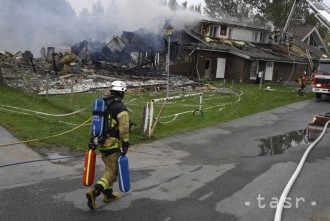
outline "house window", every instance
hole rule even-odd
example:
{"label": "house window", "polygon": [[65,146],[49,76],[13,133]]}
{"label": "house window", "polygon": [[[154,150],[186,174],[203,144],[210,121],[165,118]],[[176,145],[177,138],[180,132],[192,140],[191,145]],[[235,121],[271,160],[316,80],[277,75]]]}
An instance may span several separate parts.
{"label": "house window", "polygon": [[317,43],[312,35],[310,37],[310,41],[309,45],[314,46],[318,46]]}
{"label": "house window", "polygon": [[215,27],[214,26],[210,26],[210,29],[209,36],[213,36],[215,29],[214,31]]}
{"label": "house window", "polygon": [[209,30],[209,25],[203,25],[202,30],[202,35],[206,36],[207,34],[208,36]]}
{"label": "house window", "polygon": [[219,28],[218,26],[210,26],[210,36],[213,37],[217,37],[217,35]]}
{"label": "house window", "polygon": [[222,25],[220,31],[220,35],[223,36],[227,36],[227,26]]}
{"label": "house window", "polygon": [[215,26],[214,29],[213,37],[218,37],[219,27],[217,26]]}
{"label": "house window", "polygon": [[272,68],[273,66],[273,62],[267,62],[266,65],[266,67]]}
{"label": "house window", "polygon": [[258,32],[253,32],[253,40],[254,42],[258,42],[258,38],[259,34]]}
{"label": "house window", "polygon": [[232,28],[229,28],[228,31],[228,38],[231,39],[232,37]]}
{"label": "house window", "polygon": [[265,42],[265,33],[260,33],[260,42],[263,43]]}

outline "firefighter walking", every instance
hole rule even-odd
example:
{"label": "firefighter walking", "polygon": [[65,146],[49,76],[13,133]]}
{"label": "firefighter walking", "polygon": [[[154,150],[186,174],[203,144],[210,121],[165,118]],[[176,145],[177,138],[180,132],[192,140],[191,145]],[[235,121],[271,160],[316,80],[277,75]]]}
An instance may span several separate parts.
{"label": "firefighter walking", "polygon": [[119,197],[119,193],[113,191],[113,185],[117,177],[117,161],[120,155],[125,156],[129,147],[129,118],[127,109],[122,102],[126,88],[126,84],[121,81],[114,81],[111,85],[109,97],[105,98],[107,107],[106,118],[107,116],[107,132],[105,141],[101,143],[96,140],[91,140],[90,145],[89,143],[90,148],[96,148],[100,151],[102,160],[103,160],[105,166],[105,170],[100,179],[96,182],[95,186],[86,193],[88,207],[92,210],[96,209],[95,199],[103,192],[103,202],[108,202],[113,199],[117,199]]}

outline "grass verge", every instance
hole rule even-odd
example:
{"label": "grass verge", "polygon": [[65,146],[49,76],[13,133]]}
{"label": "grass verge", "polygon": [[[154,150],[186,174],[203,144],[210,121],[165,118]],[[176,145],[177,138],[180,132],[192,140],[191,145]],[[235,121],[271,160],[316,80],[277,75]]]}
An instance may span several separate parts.
{"label": "grass verge", "polygon": [[[279,85],[270,85],[272,91],[264,90],[269,85],[265,85],[260,90],[259,85],[242,83],[234,83],[225,87],[213,90],[203,91],[203,116],[193,116],[192,112],[199,107],[199,97],[193,97],[185,98],[169,101],[166,106],[159,124],[156,128],[153,137],[158,138],[214,125],[252,114],[303,100],[312,98],[314,94],[310,92],[303,96],[297,96],[297,94],[293,89]],[[27,110],[35,111],[54,114],[63,114],[72,112],[92,104],[94,99],[104,96],[100,94],[85,93],[69,95],[49,96],[28,95],[21,92],[4,86],[0,86],[0,124],[6,128],[15,136],[24,141],[29,139],[42,138],[61,133],[70,130],[90,118],[92,109],[91,107],[81,113],[65,117],[58,117],[41,115]],[[126,93],[124,100],[131,112],[130,117],[137,125],[133,127],[130,137],[130,141],[133,145],[145,139],[141,134],[141,128],[143,108],[150,99],[163,97],[165,94],[157,93],[138,93],[134,91]],[[48,138],[28,143],[28,145],[36,147],[51,147],[64,146],[76,149],[83,150],[87,148],[87,144],[89,140],[90,126],[86,125],[79,129],[67,134],[61,136]],[[158,102],[155,105],[155,116],[157,116],[162,103]],[[184,92],[187,93],[196,93],[196,91]],[[217,86],[218,82],[210,82]],[[177,94],[171,93],[172,96]]]}

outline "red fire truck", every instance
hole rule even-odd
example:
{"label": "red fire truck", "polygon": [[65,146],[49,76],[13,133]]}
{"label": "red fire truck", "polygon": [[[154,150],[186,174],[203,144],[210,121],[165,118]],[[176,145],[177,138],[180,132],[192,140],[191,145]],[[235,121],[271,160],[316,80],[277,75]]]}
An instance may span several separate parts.
{"label": "red fire truck", "polygon": [[[283,33],[286,34],[294,13],[299,3],[303,2],[307,3],[309,7],[315,14],[316,19],[325,27],[330,31],[330,8],[326,4],[321,1],[307,0],[294,0],[290,13],[283,29]],[[313,90],[317,99],[321,98],[323,94],[330,95],[330,59],[320,59],[318,69],[313,79],[308,80],[312,80]],[[311,68],[313,67],[312,61],[309,60]]]}
{"label": "red fire truck", "polygon": [[314,93],[315,91],[315,97],[319,100],[322,96],[324,94],[329,96],[330,94],[330,59],[320,59],[318,68],[316,73],[315,74],[313,82],[313,87],[312,89]]}

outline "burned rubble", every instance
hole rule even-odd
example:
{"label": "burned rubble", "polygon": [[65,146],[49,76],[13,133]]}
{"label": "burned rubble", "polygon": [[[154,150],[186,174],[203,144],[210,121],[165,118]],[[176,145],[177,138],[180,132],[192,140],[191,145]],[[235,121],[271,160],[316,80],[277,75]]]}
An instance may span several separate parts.
{"label": "burned rubble", "polygon": [[[140,88],[144,90],[149,90],[158,91],[165,90],[167,82],[165,66],[165,62],[160,53],[162,53],[162,46],[158,43],[152,42],[162,42],[163,39],[151,40],[129,32],[123,32],[122,37],[114,36],[112,40],[107,43],[93,42],[85,40],[74,45],[70,48],[58,48],[52,47],[42,48],[40,51],[41,56],[37,58],[29,51],[13,53],[4,51],[0,51],[0,69],[4,83],[10,87],[23,89],[27,91],[41,95],[75,93],[92,91],[109,88],[111,82],[115,80],[125,80],[130,88]],[[170,83],[178,87],[189,88],[197,83],[183,76],[177,75],[170,75]]]}

